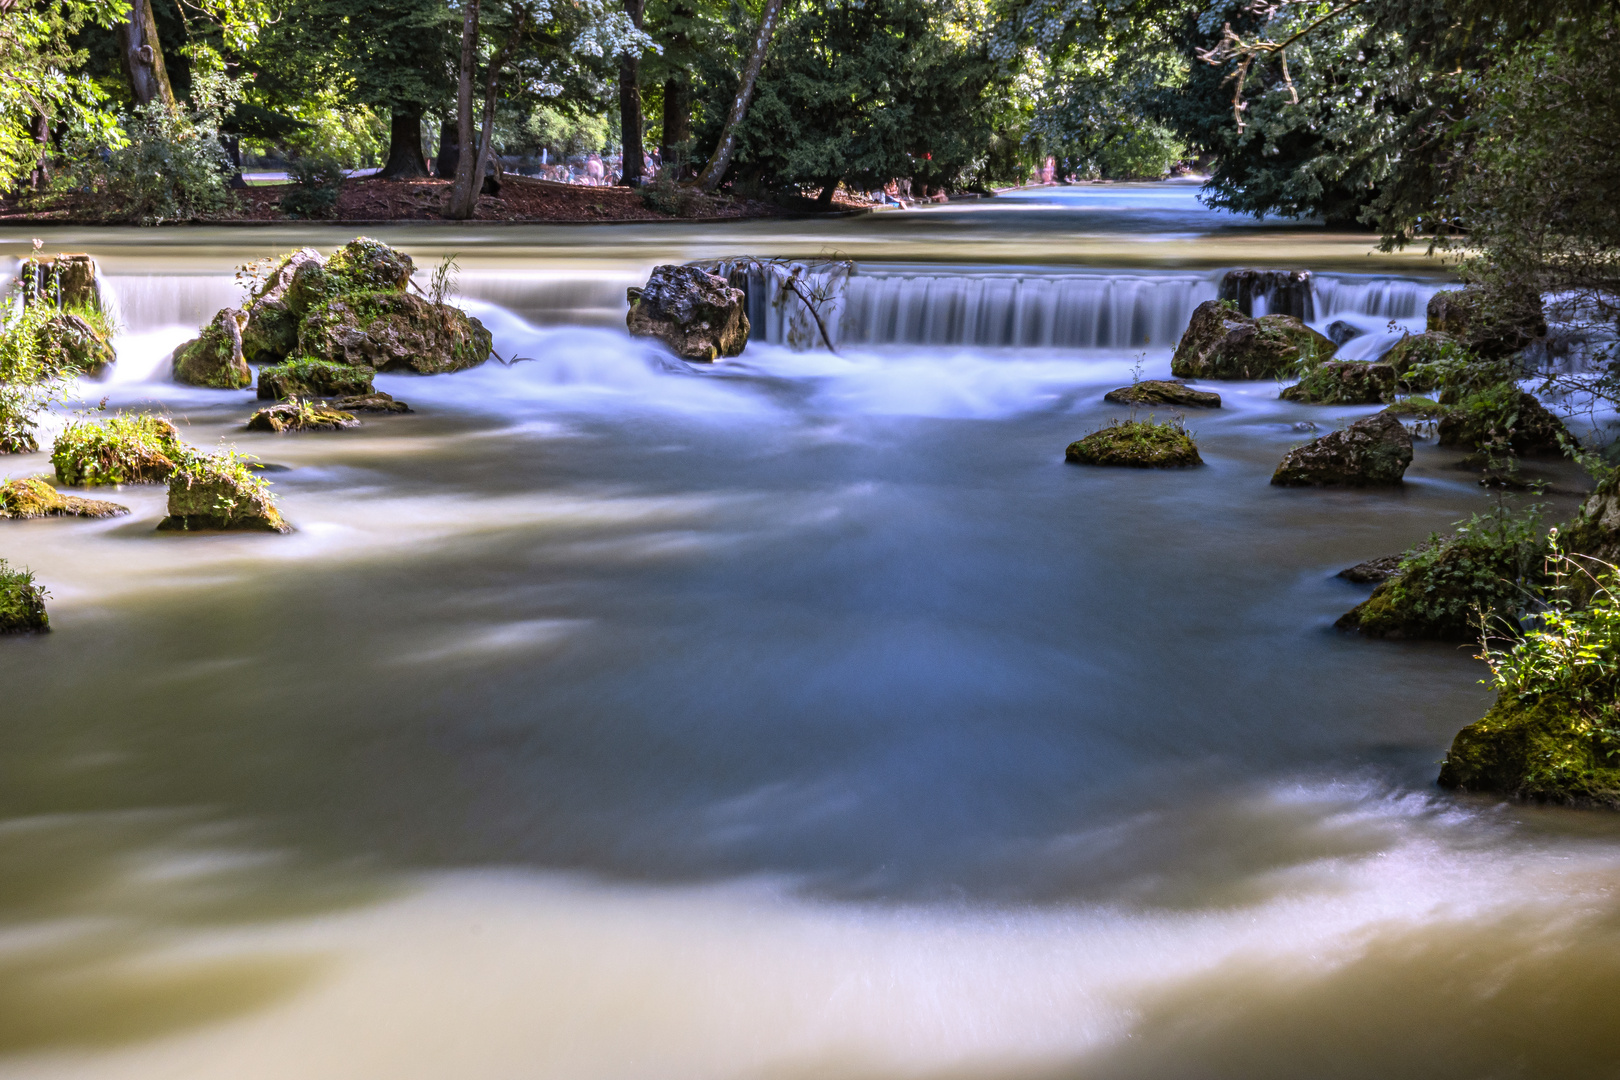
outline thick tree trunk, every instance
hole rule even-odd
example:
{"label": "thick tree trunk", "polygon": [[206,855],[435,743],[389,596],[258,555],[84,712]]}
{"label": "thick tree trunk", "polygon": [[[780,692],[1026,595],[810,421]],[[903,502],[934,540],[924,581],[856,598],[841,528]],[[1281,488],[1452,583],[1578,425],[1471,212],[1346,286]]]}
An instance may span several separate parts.
{"label": "thick tree trunk", "polygon": [[660,153],[664,168],[673,170],[684,166],[690,143],[691,92],[690,85],[682,76],[672,76],[666,80],[664,88],[664,106]]}
{"label": "thick tree trunk", "polygon": [[480,0],[465,0],[457,99],[457,144],[460,151],[453,185],[446,209],[446,216],[455,219],[472,218],[481,186],[482,170],[474,172],[479,154],[467,152],[474,146],[473,120],[474,96],[474,79],[480,15]]}
{"label": "thick tree trunk", "polygon": [[421,109],[410,106],[394,106],[391,116],[389,156],[379,176],[391,179],[418,179],[429,176],[426,158],[422,146],[421,123]]}
{"label": "thick tree trunk", "polygon": [[823,182],[822,187],[817,199],[817,205],[821,207],[831,207],[834,195],[841,179],[837,176]]}
{"label": "thick tree trunk", "polygon": [[438,152],[435,162],[435,174],[441,178],[450,178],[454,176],[459,160],[459,147],[456,123],[446,118],[441,125]]}
{"label": "thick tree trunk", "polygon": [[[643,113],[639,77],[640,53],[626,52],[620,59],[620,106],[622,154],[621,185],[631,187],[641,186],[645,176],[645,160],[643,144]],[[625,10],[635,28],[642,29],[645,0],[624,0]]]}
{"label": "thick tree trunk", "polygon": [[783,6],[783,0],[766,0],[757,37],[741,78],[737,94],[713,154],[696,180],[697,187],[704,191],[714,191],[723,179],[736,149],[737,129],[743,120],[750,102]]}
{"label": "thick tree trunk", "polygon": [[132,0],[128,16],[118,31],[123,66],[130,83],[133,95],[139,106],[158,100],[172,108],[176,102],[167,74],[150,0]]}

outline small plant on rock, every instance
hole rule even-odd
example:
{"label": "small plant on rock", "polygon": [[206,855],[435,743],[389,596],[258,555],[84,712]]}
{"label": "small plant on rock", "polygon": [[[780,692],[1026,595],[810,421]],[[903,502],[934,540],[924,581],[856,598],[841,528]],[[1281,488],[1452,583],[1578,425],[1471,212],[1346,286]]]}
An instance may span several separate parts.
{"label": "small plant on rock", "polygon": [[49,621],[44,602],[49,593],[35,582],[34,575],[26,569],[14,569],[4,560],[0,558],[0,634],[49,631]]}
{"label": "small plant on rock", "polygon": [[1146,420],[1113,420],[1106,426],[1069,445],[1065,453],[1066,460],[1073,463],[1151,468],[1178,467],[1201,465],[1202,461],[1191,433],[1178,415],[1163,424],[1151,416]]}

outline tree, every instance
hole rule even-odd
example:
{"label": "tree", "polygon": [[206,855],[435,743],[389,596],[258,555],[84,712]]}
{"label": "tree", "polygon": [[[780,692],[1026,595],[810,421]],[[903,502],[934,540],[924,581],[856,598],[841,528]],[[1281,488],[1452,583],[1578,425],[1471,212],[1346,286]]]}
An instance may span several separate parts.
{"label": "tree", "polygon": [[749,57],[741,76],[732,104],[712,155],[695,180],[695,184],[700,190],[712,192],[718,187],[728,170],[737,148],[738,130],[744,120],[781,14],[783,0],[765,0]]}
{"label": "tree", "polygon": [[[633,46],[620,54],[619,79],[622,158],[621,182],[626,186],[637,187],[642,183],[645,170],[643,143],[643,119],[640,83],[640,48]],[[625,15],[637,30],[642,30],[645,0],[624,0]]]}
{"label": "tree", "polygon": [[145,105],[155,101],[172,108],[176,99],[170,84],[151,0],[131,0],[128,15],[118,31],[123,63],[136,104]]}

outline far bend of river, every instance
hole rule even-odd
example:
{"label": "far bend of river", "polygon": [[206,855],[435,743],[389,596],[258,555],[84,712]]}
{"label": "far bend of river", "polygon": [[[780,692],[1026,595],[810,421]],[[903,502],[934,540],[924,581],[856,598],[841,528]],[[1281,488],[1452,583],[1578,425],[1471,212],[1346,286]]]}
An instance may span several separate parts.
{"label": "far bend of river", "polygon": [[[130,518],[0,526],[0,557],[32,567],[51,591],[54,633],[0,643],[0,1077],[100,1080],[552,1080],[1593,1077],[1620,1075],[1620,817],[1455,797],[1432,786],[1445,747],[1492,700],[1468,647],[1358,640],[1330,626],[1367,592],[1333,575],[1491,507],[1492,497],[1427,441],[1398,493],[1279,490],[1266,481],[1288,447],[1370,410],[1289,405],[1271,383],[1215,384],[1227,407],[1191,417],[1207,466],[1152,473],[1065,466],[1064,445],[1127,411],[1101,402],[1135,365],[1161,378],[1187,315],[1231,265],[1315,269],[1314,322],[1364,330],[1346,356],[1417,324],[1443,273],[1417,256],[1370,256],[1370,239],[1203,212],[1185,185],[1049,190],[868,218],[692,226],[438,227],[375,229],[428,267],[459,251],[463,302],[492,328],[503,363],[448,377],[377,379],[417,411],[333,435],[248,435],[252,397],[170,384],[163,357],[237,293],[231,267],[264,254],[348,239],[333,227],[53,231],[46,246],[99,256],[126,327],[113,381],[83,387],[86,403],[167,411],[194,445],[234,444],[266,461],[296,535],[160,536],[161,487],[117,490]],[[852,257],[837,353],[792,350],[767,326],[738,360],[694,368],[623,332],[623,292],[658,262],[739,254]],[[1554,468],[1553,516],[1575,506],[1578,477]],[[10,476],[49,470],[41,454],[1,461]],[[29,233],[5,233],[0,254],[24,255]]]}

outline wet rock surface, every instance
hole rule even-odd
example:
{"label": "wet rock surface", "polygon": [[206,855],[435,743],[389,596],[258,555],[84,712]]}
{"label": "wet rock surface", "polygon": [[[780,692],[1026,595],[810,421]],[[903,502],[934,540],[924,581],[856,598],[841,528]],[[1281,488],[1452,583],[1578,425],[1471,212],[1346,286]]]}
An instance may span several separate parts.
{"label": "wet rock surface", "polygon": [[156,528],[163,531],[247,531],[289,533],[292,529],[279,512],[268,486],[231,454],[194,455],[170,476],[168,491],[167,515]]}
{"label": "wet rock surface", "polygon": [[172,355],[172,373],[175,381],[184,384],[226,390],[242,389],[253,385],[254,377],[244,358],[242,338],[243,314],[236,308],[221,309],[197,338],[178,347]]}
{"label": "wet rock surface", "polygon": [[1399,381],[1395,368],[1388,364],[1362,361],[1334,361],[1320,364],[1306,372],[1299,382],[1283,390],[1280,395],[1283,400],[1317,404],[1377,404],[1392,401],[1396,394]]}
{"label": "wet rock surface", "polygon": [[1193,389],[1181,381],[1161,380],[1144,380],[1129,386],[1116,389],[1105,394],[1104,400],[1115,404],[1162,405],[1185,408],[1221,408],[1221,399],[1218,393]]}
{"label": "wet rock surface", "polygon": [[335,431],[358,427],[360,422],[351,414],[316,402],[295,400],[285,402],[257,411],[246,424],[247,431],[281,433],[305,431]]}
{"label": "wet rock surface", "polygon": [[493,344],[490,332],[476,319],[455,308],[406,293],[375,293],[329,301],[309,312],[299,330],[299,352],[311,358],[355,366],[364,365],[378,371],[406,371],[424,375],[443,374],[479,366],[489,358]]}
{"label": "wet rock surface", "polygon": [[1280,486],[1325,486],[1358,487],[1400,485],[1413,456],[1412,436],[1397,418],[1385,412],[1355,422],[1342,430],[1332,432],[1287,454],[1274,473],[1271,483]]}
{"label": "wet rock surface", "polygon": [[1269,315],[1255,320],[1218,301],[1207,301],[1196,308],[1172,358],[1171,373],[1178,378],[1250,380],[1291,376],[1301,364],[1315,364],[1331,358],[1337,346],[1290,315]]}
{"label": "wet rock surface", "polygon": [[43,477],[0,481],[0,519],[23,520],[53,517],[76,517],[103,518],[124,515],[130,512],[127,507],[107,501],[88,499],[60,492]]}
{"label": "wet rock surface", "polygon": [[1162,423],[1149,420],[1117,422],[1090,434],[1067,446],[1065,460],[1075,464],[1140,468],[1170,468],[1196,466],[1204,463],[1190,434],[1178,422]]}
{"label": "wet rock surface", "polygon": [[654,268],[645,287],[628,289],[627,328],[632,335],[657,338],[684,360],[701,362],[740,355],[747,344],[750,328],[745,311],[745,294],[721,277],[693,266],[663,265]]}

